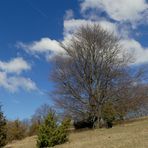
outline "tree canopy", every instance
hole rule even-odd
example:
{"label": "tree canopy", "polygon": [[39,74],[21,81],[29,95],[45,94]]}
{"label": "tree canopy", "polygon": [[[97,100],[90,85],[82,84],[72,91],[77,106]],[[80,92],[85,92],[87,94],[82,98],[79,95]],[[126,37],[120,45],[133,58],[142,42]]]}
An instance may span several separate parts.
{"label": "tree canopy", "polygon": [[118,109],[119,114],[125,115],[130,110],[134,109],[142,103],[143,98],[147,97],[146,89],[144,89],[148,87],[142,85],[142,71],[137,69],[137,72],[132,72],[130,67],[133,61],[131,54],[125,52],[125,51],[120,44],[120,40],[113,34],[103,29],[98,25],[95,24],[90,26],[81,26],[67,43],[61,43],[61,47],[65,50],[67,55],[64,57],[56,57],[55,62],[55,67],[53,71],[52,78],[56,85],[56,88],[54,92],[54,100],[58,106],[73,118],[77,120],[92,117],[95,126],[99,125],[100,121],[102,117],[102,113],[104,104],[111,102],[116,109]]}

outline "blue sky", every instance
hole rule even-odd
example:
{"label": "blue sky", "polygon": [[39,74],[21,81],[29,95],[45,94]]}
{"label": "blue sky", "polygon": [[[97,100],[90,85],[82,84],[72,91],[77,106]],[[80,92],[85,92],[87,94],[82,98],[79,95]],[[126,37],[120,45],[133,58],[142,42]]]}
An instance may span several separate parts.
{"label": "blue sky", "polygon": [[135,65],[142,65],[148,63],[148,1],[144,0],[61,0],[12,0],[1,0],[0,3],[0,101],[3,105],[3,109],[8,119],[13,119],[18,118],[22,119],[30,117],[41,104],[47,103],[52,104],[52,100],[49,94],[54,87],[52,83],[48,80],[52,69],[52,61],[56,55],[64,56],[65,53],[58,43],[58,41],[64,42],[68,41],[79,26],[87,24],[98,23],[103,28],[108,30],[121,38],[121,44],[127,52],[132,52],[135,56]]}

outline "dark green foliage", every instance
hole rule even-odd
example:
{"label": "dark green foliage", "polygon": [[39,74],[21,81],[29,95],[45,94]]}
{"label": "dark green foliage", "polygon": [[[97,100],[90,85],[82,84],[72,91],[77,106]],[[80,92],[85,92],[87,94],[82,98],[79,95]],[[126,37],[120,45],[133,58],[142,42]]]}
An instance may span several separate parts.
{"label": "dark green foliage", "polygon": [[112,103],[108,102],[110,103],[106,103],[103,107],[102,114],[103,119],[106,123],[107,128],[111,128],[113,124],[113,120],[114,121],[116,116],[116,112],[114,106],[113,107]]}
{"label": "dark green foliage", "polygon": [[37,145],[39,148],[46,147],[51,147],[56,145],[61,144],[67,141],[68,140],[67,135],[68,137],[68,131],[67,131],[69,127],[70,123],[70,121],[68,120],[63,120],[63,122],[59,126],[55,119],[51,114],[49,114],[42,125],[40,126],[38,136]]}
{"label": "dark green foliage", "polygon": [[79,129],[88,128],[90,129],[93,128],[94,124],[94,122],[98,119],[94,117],[88,117],[88,118],[76,121],[73,122],[73,125],[75,129]]}
{"label": "dark green foliage", "polygon": [[70,120],[68,119],[67,119],[63,120],[63,121],[59,127],[58,127],[56,131],[57,131],[55,137],[56,135],[56,140],[58,144],[61,144],[66,142],[67,140],[68,142],[68,129],[70,126]]}
{"label": "dark green foliage", "polygon": [[4,116],[2,111],[1,110],[1,105],[0,107],[0,147],[4,147],[2,146],[6,145],[7,137],[6,122],[6,120]]}

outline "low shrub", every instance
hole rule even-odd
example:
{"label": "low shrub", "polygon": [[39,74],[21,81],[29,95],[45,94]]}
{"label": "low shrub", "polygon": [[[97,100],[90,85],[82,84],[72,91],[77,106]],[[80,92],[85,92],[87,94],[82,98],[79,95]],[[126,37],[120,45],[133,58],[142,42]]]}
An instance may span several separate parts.
{"label": "low shrub", "polygon": [[102,115],[103,119],[106,123],[106,127],[108,128],[112,128],[113,124],[113,120],[114,121],[116,116],[116,112],[114,106],[113,107],[112,103],[107,103],[103,106]]}
{"label": "low shrub", "polygon": [[88,117],[88,118],[81,120],[76,121],[76,119],[73,124],[73,125],[75,129],[81,129],[86,128],[90,128],[90,129],[94,127],[94,122],[98,119],[95,117]]}
{"label": "low shrub", "polygon": [[14,140],[19,140],[23,139],[26,135],[26,128],[21,121],[17,119],[18,120],[12,121],[8,121],[7,126],[7,141],[10,142]]}
{"label": "low shrub", "polygon": [[65,143],[68,139],[68,130],[70,123],[70,121],[66,119],[61,122],[63,123],[59,124],[58,124],[54,117],[53,118],[52,114],[49,114],[45,119],[44,123],[41,125],[40,126],[38,134],[37,147],[41,148],[46,147],[50,147],[60,144]]}

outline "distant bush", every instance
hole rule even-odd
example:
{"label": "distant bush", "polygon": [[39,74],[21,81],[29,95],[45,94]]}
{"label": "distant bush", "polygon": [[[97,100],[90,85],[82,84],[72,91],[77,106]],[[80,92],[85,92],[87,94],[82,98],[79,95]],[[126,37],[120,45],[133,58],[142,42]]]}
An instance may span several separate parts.
{"label": "distant bush", "polygon": [[30,121],[29,130],[28,135],[30,136],[37,135],[39,130],[39,126],[42,124],[49,113],[53,115],[51,116],[55,116],[55,111],[56,110],[52,109],[52,107],[47,104],[44,104],[42,105],[38,108],[37,108]]}
{"label": "distant bush", "polygon": [[7,141],[7,135],[6,124],[6,120],[4,116],[2,111],[1,110],[1,105],[0,108],[0,147],[4,147],[2,146],[6,145]]}
{"label": "distant bush", "polygon": [[51,147],[56,145],[61,144],[67,141],[68,139],[68,130],[70,123],[70,121],[66,119],[61,122],[63,123],[59,124],[58,124],[54,117],[53,118],[52,114],[49,114],[45,119],[44,123],[40,126],[39,130],[37,143],[37,147],[41,148],[46,147]]}
{"label": "distant bush", "polygon": [[102,115],[103,119],[106,123],[107,128],[112,128],[113,124],[114,119],[115,121],[116,115],[116,111],[113,105],[111,104],[113,103],[107,103],[103,106]]}
{"label": "distant bush", "polygon": [[37,122],[32,122],[32,123],[29,128],[28,136],[38,135],[36,134],[38,134],[39,126],[40,124]]}
{"label": "distant bush", "polygon": [[10,142],[14,140],[19,140],[23,139],[26,135],[26,128],[23,124],[22,122],[17,119],[18,120],[13,121],[9,121],[7,124],[7,140]]}
{"label": "distant bush", "polygon": [[73,124],[73,125],[75,129],[80,129],[87,128],[91,128],[89,129],[93,128],[94,124],[94,122],[98,119],[95,117],[88,117],[88,118],[76,121],[76,119]]}

